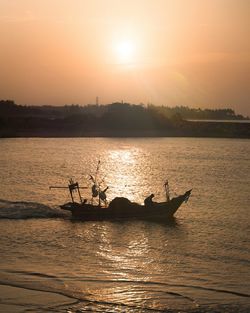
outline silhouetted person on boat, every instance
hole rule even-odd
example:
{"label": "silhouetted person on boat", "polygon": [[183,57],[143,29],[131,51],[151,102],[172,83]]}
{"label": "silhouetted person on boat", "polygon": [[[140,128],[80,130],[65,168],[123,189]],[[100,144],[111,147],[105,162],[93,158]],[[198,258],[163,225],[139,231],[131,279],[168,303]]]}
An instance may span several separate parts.
{"label": "silhouetted person on boat", "polygon": [[144,201],[144,205],[147,206],[151,206],[153,203],[152,198],[153,200],[154,194],[151,194],[151,195],[147,197]]}
{"label": "silhouetted person on boat", "polygon": [[166,196],[166,202],[169,202],[170,200],[170,193],[168,180],[166,180],[166,183],[165,181],[164,185]]}

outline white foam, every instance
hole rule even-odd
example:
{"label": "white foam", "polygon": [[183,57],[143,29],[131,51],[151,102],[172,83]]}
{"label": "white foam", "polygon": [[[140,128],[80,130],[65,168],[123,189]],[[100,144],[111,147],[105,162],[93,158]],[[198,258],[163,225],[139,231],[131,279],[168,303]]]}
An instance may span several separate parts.
{"label": "white foam", "polygon": [[65,213],[59,209],[48,206],[40,203],[32,202],[21,201],[15,202],[4,200],[0,200],[0,218],[15,219],[41,218],[61,217],[65,216]]}

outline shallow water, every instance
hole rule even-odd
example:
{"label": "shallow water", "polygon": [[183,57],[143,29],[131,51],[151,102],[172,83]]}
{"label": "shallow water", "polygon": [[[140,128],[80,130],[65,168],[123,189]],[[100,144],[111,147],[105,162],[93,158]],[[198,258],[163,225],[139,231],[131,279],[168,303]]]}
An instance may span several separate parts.
{"label": "shallow water", "polygon": [[[153,312],[163,311],[176,312],[180,311],[191,312],[248,312],[250,308],[249,275],[250,265],[249,229],[250,140],[173,138],[129,139],[86,139],[1,139],[0,144],[0,187],[0,253],[0,284],[54,293],[72,298],[73,304],[52,306],[46,310],[58,312]],[[64,190],[49,190],[48,185],[66,185],[71,176],[85,186],[91,186],[88,174],[95,173],[97,161],[101,159],[100,179],[104,179],[103,186],[109,186],[107,194],[109,199],[118,196],[125,196],[134,201],[140,202],[152,192],[159,201],[164,199],[163,184],[168,177],[172,196],[194,188],[190,201],[179,209],[174,223],[155,223],[139,221],[110,222],[73,222],[68,215],[58,209],[58,205],[70,199]],[[32,310],[28,302],[24,309]]]}

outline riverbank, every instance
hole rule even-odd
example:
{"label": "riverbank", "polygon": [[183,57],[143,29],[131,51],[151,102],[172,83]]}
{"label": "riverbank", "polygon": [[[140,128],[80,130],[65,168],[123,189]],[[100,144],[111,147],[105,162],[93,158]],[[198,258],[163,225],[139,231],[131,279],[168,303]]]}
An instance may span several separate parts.
{"label": "riverbank", "polygon": [[[70,313],[77,312],[90,312],[86,307],[86,310],[84,304],[75,299],[53,293],[27,289],[20,287],[16,287],[5,285],[0,285],[0,311],[8,313],[15,313],[26,312],[26,311],[39,313],[40,312],[66,312]],[[216,305],[207,307],[203,306],[187,310],[168,309],[168,313],[182,313],[186,312],[193,313],[211,313],[212,310],[215,313],[245,313],[249,312],[249,306],[244,305],[232,304],[226,305]],[[159,310],[149,310],[152,312],[159,312]],[[128,308],[129,312],[132,311]]]}
{"label": "riverbank", "polygon": [[20,119],[7,119],[0,129],[0,138],[16,138],[39,137],[45,138],[90,137],[156,137],[182,137],[225,138],[250,138],[250,123],[240,123],[236,121],[181,121],[167,127],[150,126],[146,129],[124,127],[114,126],[112,124],[105,128],[98,125],[94,125],[88,128],[84,127],[84,122],[81,124],[65,124],[64,120],[48,121],[49,120],[37,121],[34,118],[26,120]]}

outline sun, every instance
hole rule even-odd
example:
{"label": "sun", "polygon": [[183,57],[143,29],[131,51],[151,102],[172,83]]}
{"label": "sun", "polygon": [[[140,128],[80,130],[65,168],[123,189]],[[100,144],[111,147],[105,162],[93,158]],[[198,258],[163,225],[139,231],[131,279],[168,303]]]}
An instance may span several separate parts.
{"label": "sun", "polygon": [[136,53],[135,45],[132,41],[126,40],[118,42],[115,46],[115,50],[116,56],[118,63],[125,64],[129,63],[133,63],[135,60],[135,51]]}

